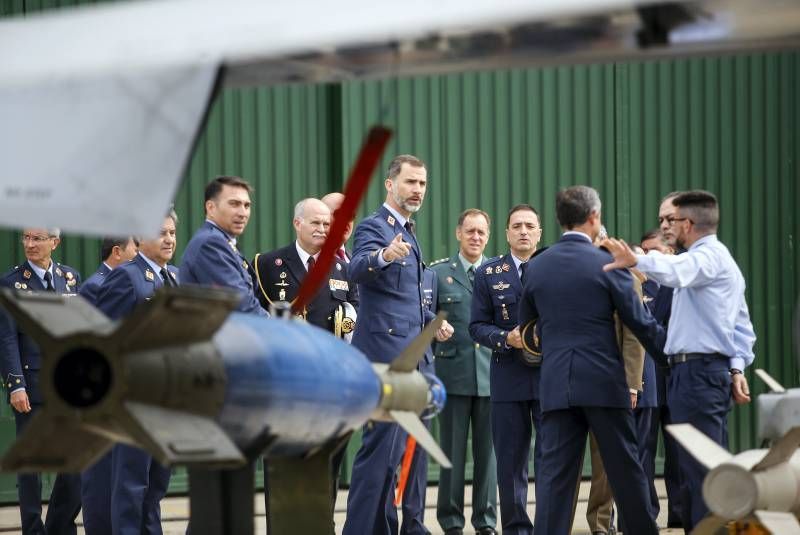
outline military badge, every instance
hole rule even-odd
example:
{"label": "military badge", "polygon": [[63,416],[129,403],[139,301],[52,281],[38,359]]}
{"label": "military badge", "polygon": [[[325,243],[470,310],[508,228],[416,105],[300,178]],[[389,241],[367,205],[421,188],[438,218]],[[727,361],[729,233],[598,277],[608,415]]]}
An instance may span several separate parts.
{"label": "military badge", "polygon": [[494,272],[495,274],[499,274],[503,271],[502,270],[501,266],[496,266]]}
{"label": "military badge", "polygon": [[72,280],[74,276],[72,272],[66,272],[65,276],[67,280]]}
{"label": "military badge", "polygon": [[504,282],[500,282],[500,283],[493,285],[492,286],[493,289],[500,291],[502,291],[510,287],[510,284]]}
{"label": "military badge", "polygon": [[155,277],[153,272],[149,269],[148,268],[145,272],[145,278],[149,281],[154,281]]}
{"label": "military badge", "polygon": [[389,215],[387,218],[387,222],[391,225],[394,226],[395,222],[395,218],[393,216]]}
{"label": "military badge", "polygon": [[281,258],[276,258],[274,262],[276,266],[281,266],[283,262]]}
{"label": "military badge", "polygon": [[285,301],[286,293],[285,289],[281,288],[279,292],[279,300],[281,301]]}
{"label": "military badge", "polygon": [[23,278],[28,279],[30,279],[32,275],[30,271],[26,269],[23,273]]}
{"label": "military badge", "polygon": [[277,283],[273,283],[277,286],[285,287],[290,285],[284,280],[287,276],[287,274],[285,271],[278,274],[281,279],[281,281]]}
{"label": "military badge", "polygon": [[228,243],[231,248],[233,251],[237,251],[236,245],[234,241],[230,240],[229,239]]}
{"label": "military badge", "polygon": [[355,324],[354,320],[352,318],[346,317],[342,319],[342,325],[341,327],[342,333],[346,334],[350,333],[354,330]]}
{"label": "military badge", "polygon": [[337,263],[336,265],[336,269],[341,272],[342,268],[341,264]]}
{"label": "military badge", "polygon": [[22,289],[28,289],[27,284],[23,283],[22,285]]}
{"label": "military badge", "polygon": [[505,304],[504,302],[502,305],[501,314],[502,312],[502,318],[505,320],[509,320],[509,314]]}
{"label": "military badge", "polygon": [[63,275],[63,273],[60,268],[57,267],[55,270],[56,275],[61,276]]}
{"label": "military badge", "polygon": [[349,291],[349,285],[347,281],[333,279],[329,279],[329,286],[330,290],[340,290]]}
{"label": "military badge", "polygon": [[492,273],[492,269],[491,267],[487,267],[485,271],[485,275],[486,273],[487,275]]}
{"label": "military badge", "polygon": [[446,282],[449,284],[452,284],[454,280],[453,279],[453,278],[449,276],[446,278]]}
{"label": "military badge", "polygon": [[66,282],[66,283],[68,287],[71,287],[75,285],[77,281],[75,279],[71,279]]}
{"label": "military badge", "polygon": [[501,267],[502,271],[508,272],[510,268],[510,267],[507,263],[503,263]]}

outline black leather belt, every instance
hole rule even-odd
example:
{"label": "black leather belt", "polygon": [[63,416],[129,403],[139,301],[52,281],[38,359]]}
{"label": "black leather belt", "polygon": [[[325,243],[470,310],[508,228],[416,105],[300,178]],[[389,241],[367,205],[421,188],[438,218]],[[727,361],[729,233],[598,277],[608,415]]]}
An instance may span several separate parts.
{"label": "black leather belt", "polygon": [[721,359],[728,358],[718,353],[679,353],[681,354],[669,355],[667,357],[667,363],[669,367],[673,367],[678,364],[684,363],[688,361],[707,358],[717,358]]}

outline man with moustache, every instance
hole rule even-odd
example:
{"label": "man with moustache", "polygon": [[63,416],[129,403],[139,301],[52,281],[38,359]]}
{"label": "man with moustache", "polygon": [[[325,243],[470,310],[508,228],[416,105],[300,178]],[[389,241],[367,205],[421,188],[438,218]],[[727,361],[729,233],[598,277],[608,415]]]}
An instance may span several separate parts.
{"label": "man with moustache", "polygon": [[647,349],[660,356],[659,348],[664,333],[646,310],[634,288],[632,276],[628,271],[603,272],[610,255],[592,244],[601,230],[601,202],[596,190],[585,186],[573,186],[559,192],[556,201],[556,215],[565,234],[531,263],[520,305],[520,325],[535,321],[541,333],[542,366],[541,371],[541,469],[536,472],[536,535],[566,535],[570,532],[571,510],[563,505],[573,499],[580,462],[589,430],[593,433],[621,516],[630,532],[639,535],[657,535],[658,529],[649,509],[649,495],[645,473],[639,464],[631,403],[631,395],[617,338],[615,312]]}
{"label": "man with moustache", "polygon": [[[331,211],[322,201],[312,198],[300,200],[295,206],[293,222],[296,238],[294,243],[267,253],[256,255],[253,264],[259,300],[263,308],[268,310],[272,303],[278,301],[293,302],[307,274],[315,263],[326,240],[331,222]],[[337,257],[329,271],[328,284],[320,289],[301,314],[306,321],[341,337],[353,331],[355,315],[346,311],[355,310],[358,305],[357,286],[348,278],[348,264]],[[346,447],[343,446],[331,459],[332,478],[331,483],[331,515],[335,505],[339,474]]]}
{"label": "man with moustache", "polygon": [[[110,451],[98,460],[81,474],[81,489],[82,517],[85,531],[90,535],[94,533],[112,533],[110,514],[111,497],[108,491],[111,485],[112,456]],[[122,238],[108,237],[103,239],[101,246],[101,264],[95,272],[81,284],[78,294],[95,306],[98,293],[107,275],[118,266],[134,258],[138,251],[138,240],[130,236]]]}
{"label": "man with moustache", "polygon": [[[745,298],[745,281],[732,255],[716,236],[719,219],[719,209],[716,197],[708,191],[696,190],[679,193],[670,200],[676,211],[666,219],[676,245],[687,252],[674,256],[651,252],[647,255],[636,255],[622,242],[609,239],[608,246],[614,256],[614,262],[604,267],[609,270],[634,266],[660,284],[675,288],[665,350],[670,370],[667,388],[667,398],[673,423],[690,423],[723,447],[727,448],[727,417],[733,402],[744,404],[750,401],[749,387],[742,370],[754,360],[753,348],[755,336]],[[681,474],[683,526],[688,531],[692,530],[708,512],[702,496],[702,484],[707,470],[683,449],[678,449]]]}
{"label": "man with moustache", "polygon": [[[346,262],[350,263],[351,256],[345,246],[347,242],[352,234],[354,226],[354,220],[351,220],[348,224],[344,235],[342,239],[342,243],[336,253],[337,258]],[[335,212],[341,205],[345,198],[344,194],[337,192],[332,192],[322,197],[321,201],[327,205],[330,210],[333,218],[335,216]]]}
{"label": "man with moustache", "polygon": [[[423,256],[416,238],[415,225],[411,216],[421,208],[427,186],[427,170],[423,161],[413,155],[399,155],[391,161],[384,184],[387,191],[385,203],[374,213],[360,222],[355,230],[354,251],[350,266],[350,277],[357,282],[360,301],[359,316],[352,343],[373,362],[388,363],[403,351],[435,315],[424,307],[423,278]],[[347,516],[343,531],[344,535],[381,535],[398,533],[397,513],[392,501],[396,478],[396,469],[401,460],[407,435],[394,422],[371,422],[364,427],[361,446],[355,457],[347,506]],[[452,334],[453,328],[445,321],[436,334],[437,340],[444,340]]]}
{"label": "man with moustache", "polygon": [[[39,372],[41,365],[41,356],[39,348],[28,335],[24,333],[6,312],[0,309],[0,371],[9,395],[9,402],[13,409],[17,436],[21,434],[43,403],[39,386]],[[60,229],[27,228],[22,231],[21,243],[27,260],[0,278],[0,287],[25,291],[52,292],[60,294],[76,295],[81,275],[72,268],[54,261],[51,256],[60,243]],[[19,473],[17,477],[17,482],[22,531],[26,534],[76,534],[77,528],[74,521],[80,510],[80,476],[76,474],[57,474],[52,490],[45,522],[41,518],[41,477],[39,473]]]}
{"label": "man with moustache", "polygon": [[491,350],[473,341],[468,333],[475,276],[486,259],[483,255],[490,233],[490,217],[485,211],[472,208],[461,213],[456,228],[456,237],[459,243],[459,250],[454,256],[430,264],[438,277],[438,310],[446,311],[455,331],[451,340],[435,343],[436,373],[447,389],[448,401],[439,416],[439,434],[441,447],[453,464],[452,469],[440,473],[437,507],[438,522],[447,535],[457,535],[462,533],[466,523],[464,513],[465,469],[468,435],[471,424],[473,470],[472,493],[472,525],[478,534],[494,534],[497,520],[496,504],[497,468],[492,443],[489,374]]}
{"label": "man with moustache", "polygon": [[205,205],[206,221],[194,235],[188,244],[182,258],[181,271],[182,284],[193,284],[231,288],[239,294],[240,300],[237,311],[260,315],[269,315],[256,299],[250,265],[237,248],[237,239],[244,232],[250,217],[252,188],[243,178],[232,176],[218,176],[205,187]]}
{"label": "man with moustache", "polygon": [[[116,444],[111,451],[111,465],[110,508],[106,522],[112,527],[109,533],[116,535],[158,535],[162,534],[160,501],[166,495],[170,478],[170,470],[157,462],[146,452],[136,447],[124,444]],[[177,215],[171,210],[162,223],[158,237],[140,241],[138,254],[130,261],[119,266],[108,274],[98,293],[96,307],[113,320],[119,320],[127,316],[141,303],[151,298],[156,291],[163,287],[175,287],[178,283],[178,269],[168,264],[175,252]]]}
{"label": "man with moustache", "polygon": [[475,274],[469,333],[474,341],[492,350],[490,377],[490,390],[492,439],[496,456],[502,530],[504,534],[532,534],[533,526],[527,513],[528,463],[533,428],[536,432],[534,451],[534,471],[540,470],[541,456],[539,374],[539,364],[524,360],[518,318],[518,305],[523,288],[521,280],[528,261],[535,252],[542,233],[538,212],[529,204],[520,204],[509,210],[505,234],[510,248],[507,254],[491,259],[482,265]]}

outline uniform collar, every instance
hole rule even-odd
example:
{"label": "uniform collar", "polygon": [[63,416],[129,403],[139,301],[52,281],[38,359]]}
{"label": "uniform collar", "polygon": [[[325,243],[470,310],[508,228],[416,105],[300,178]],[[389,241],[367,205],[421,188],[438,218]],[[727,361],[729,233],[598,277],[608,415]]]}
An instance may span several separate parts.
{"label": "uniform collar", "polygon": [[[298,241],[296,239],[295,243],[295,247],[300,258],[302,264],[307,270],[308,260],[311,255],[302,248]],[[318,259],[319,253],[313,255],[315,261]]]}
{"label": "uniform collar", "polygon": [[[46,270],[38,266],[32,262],[26,259],[26,261],[30,267],[41,281],[43,286],[46,286],[45,279],[44,277],[46,272],[49,272],[51,276],[51,282],[54,281],[54,277],[53,271],[54,261],[51,259],[49,267]],[[56,284],[53,282],[53,286]]]}
{"label": "uniform collar", "polygon": [[143,254],[144,253],[139,252],[138,255],[153,269],[155,273],[159,273],[160,274],[161,269],[166,269],[166,266],[163,267],[159,265],[151,259]]}
{"label": "uniform collar", "polygon": [[587,240],[591,243],[593,243],[591,237],[584,233],[579,231],[569,230],[564,232],[563,231],[562,237],[570,235],[573,235],[585,238]]}
{"label": "uniform collar", "polygon": [[462,255],[460,251],[456,254],[465,272],[468,272],[470,267],[473,267],[476,272],[481,264],[485,263],[485,257],[482,255],[476,263],[471,263]]}
{"label": "uniform collar", "polygon": [[689,248],[690,251],[704,244],[709,243],[717,242],[718,240],[716,234],[710,234],[700,238],[693,243]]}
{"label": "uniform collar", "polygon": [[387,209],[392,215],[400,226],[405,227],[405,225],[408,220],[407,218],[403,216],[391,207],[388,203],[384,202],[383,207]]}
{"label": "uniform collar", "polygon": [[223,234],[232,245],[236,246],[237,242],[237,238],[231,236],[218,225],[214,222],[208,219],[206,219],[206,223],[207,223],[219,230],[219,231],[223,233]]}

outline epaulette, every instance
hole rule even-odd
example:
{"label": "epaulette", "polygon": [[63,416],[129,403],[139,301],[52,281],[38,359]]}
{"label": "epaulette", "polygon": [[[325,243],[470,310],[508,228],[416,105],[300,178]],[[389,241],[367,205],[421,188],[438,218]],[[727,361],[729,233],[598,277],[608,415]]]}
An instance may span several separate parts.
{"label": "epaulette", "polygon": [[433,266],[447,262],[450,259],[448,258],[444,258],[433,261],[429,265],[429,267],[433,267]]}

